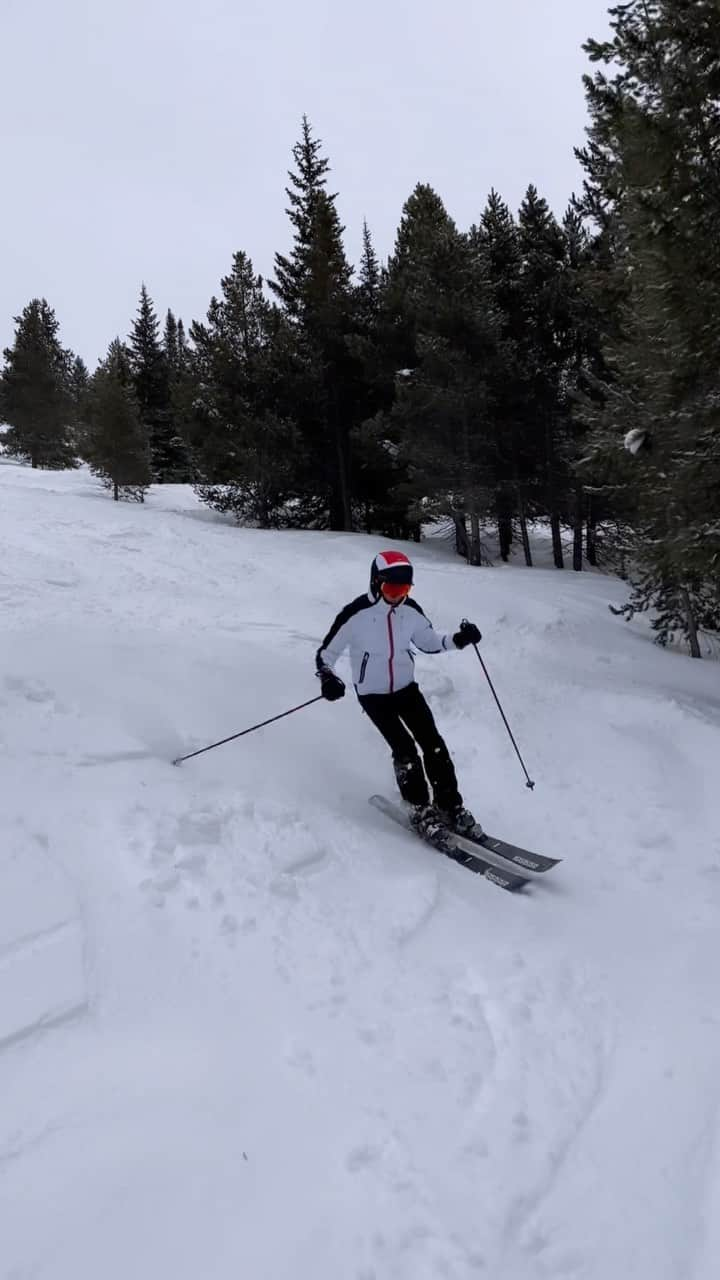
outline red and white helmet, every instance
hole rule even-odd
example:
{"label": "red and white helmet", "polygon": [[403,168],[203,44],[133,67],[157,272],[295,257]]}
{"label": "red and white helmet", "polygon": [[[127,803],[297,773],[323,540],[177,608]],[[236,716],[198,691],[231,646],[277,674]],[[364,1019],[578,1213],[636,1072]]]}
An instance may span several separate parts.
{"label": "red and white helmet", "polygon": [[371,565],[370,592],[375,600],[381,596],[390,603],[399,604],[406,598],[413,583],[413,565],[404,553],[392,550],[377,553]]}

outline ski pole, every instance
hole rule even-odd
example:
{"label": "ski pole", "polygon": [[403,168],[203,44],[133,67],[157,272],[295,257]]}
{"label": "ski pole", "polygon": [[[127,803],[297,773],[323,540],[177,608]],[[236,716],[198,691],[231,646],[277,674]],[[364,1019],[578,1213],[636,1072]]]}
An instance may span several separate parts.
{"label": "ski pole", "polygon": [[526,786],[533,791],[535,783],[530,777],[504,712],[477,644],[474,644],[473,647],[486,677],[492,693],[514,748],[526,777]]}
{"label": "ski pole", "polygon": [[323,699],[321,694],[312,699],[233,735],[176,759],[172,761],[173,765],[178,765],[187,760],[254,732],[259,729],[297,712]]}

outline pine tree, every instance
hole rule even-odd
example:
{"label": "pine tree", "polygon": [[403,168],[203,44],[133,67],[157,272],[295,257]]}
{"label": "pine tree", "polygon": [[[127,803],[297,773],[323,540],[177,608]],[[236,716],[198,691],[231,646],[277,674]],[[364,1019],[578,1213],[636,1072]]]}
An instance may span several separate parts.
{"label": "pine tree", "polygon": [[[289,203],[287,212],[294,231],[292,252],[290,256],[275,254],[275,281],[269,281],[270,288],[275,292],[288,316],[294,320],[302,319],[306,311],[318,200],[325,191],[329,162],[320,153],[322,144],[320,139],[314,138],[307,116],[302,117],[301,140],[292,149],[297,171],[289,171],[290,185],[286,190]],[[336,197],[330,197],[333,204]]]}
{"label": "pine tree", "polygon": [[86,419],[87,423],[84,438],[84,456],[91,469],[113,493],[116,502],[121,496],[141,501],[152,479],[149,443],[134,390],[132,360],[127,348],[117,338],[110,346],[107,357],[100,365],[93,376],[87,399]]}
{"label": "pine tree", "polygon": [[351,269],[343,248],[343,230],[336,208],[336,197],[326,191],[327,159],[321,155],[321,141],[314,138],[307,118],[303,117],[301,141],[292,149],[297,170],[290,173],[288,214],[295,233],[291,255],[276,255],[275,281],[269,282],[294,330],[297,362],[303,364],[306,374],[296,402],[294,415],[300,430],[305,476],[300,482],[307,495],[309,512],[319,502],[326,507],[331,528],[352,528],[350,436],[358,417],[358,400],[362,398],[362,370],[349,341],[356,329]]}
{"label": "pine tree", "polygon": [[[598,419],[594,439],[594,457],[615,475],[615,494],[631,511],[637,534],[635,589],[626,612],[655,607],[658,636],[664,643],[676,630],[686,635],[694,656],[700,656],[697,627],[720,626],[720,428],[717,385],[718,350],[717,299],[720,289],[720,192],[716,159],[720,143],[720,10],[711,0],[632,0],[611,10],[612,40],[587,42],[590,59],[613,69],[585,79],[591,121],[587,145],[580,154],[586,173],[583,209],[604,219],[601,225],[616,247],[616,292],[623,300],[620,324],[605,345],[612,378],[605,413]],[[631,430],[631,440],[652,446],[617,461],[620,439]]]}
{"label": "pine tree", "polygon": [[562,225],[564,252],[557,313],[557,335],[562,358],[559,405],[562,424],[561,459],[563,474],[567,476],[569,517],[573,526],[573,570],[582,571],[584,536],[587,530],[586,550],[588,563],[596,564],[595,527],[599,516],[603,514],[603,505],[586,484],[587,466],[588,423],[604,405],[607,370],[602,351],[603,320],[597,293],[598,269],[598,237],[591,234],[577,209],[572,204],[565,213]]}
{"label": "pine tree", "polygon": [[395,399],[396,369],[390,354],[392,347],[392,322],[384,306],[385,273],[381,270],[368,225],[363,222],[362,251],[354,293],[354,309],[357,332],[348,340],[351,353],[357,357],[361,371],[356,408],[357,414],[351,437],[353,503],[361,515],[367,532],[381,531],[391,537],[406,538],[415,533],[417,527],[408,518],[407,495],[403,487],[407,479],[407,466],[400,460],[398,448],[388,439],[387,417]]}
{"label": "pine tree", "polygon": [[192,469],[188,443],[183,433],[189,391],[187,379],[187,347],[182,319],[177,321],[171,309],[166,314],[162,345],[165,362],[168,390],[168,412],[173,431],[167,440],[165,449],[166,463],[164,478],[175,483],[186,483],[192,479]]}
{"label": "pine tree", "polygon": [[527,440],[528,404],[531,394],[527,374],[522,362],[526,325],[520,287],[522,260],[518,228],[509,208],[496,191],[491,190],[479,226],[471,227],[470,242],[485,263],[492,301],[499,320],[498,359],[493,368],[489,389],[489,407],[497,452],[495,501],[501,559],[508,560],[513,538],[513,519],[517,514],[527,566],[532,562],[527,522],[528,504],[535,503],[536,460]]}
{"label": "pine tree", "polygon": [[159,337],[159,322],[145,285],[142,284],[137,316],[133,324],[130,339],[134,388],[143,425],[150,441],[153,478],[157,483],[178,482],[188,479],[188,465],[184,445],[173,420],[170,368],[167,356]]}
{"label": "pine tree", "polygon": [[458,231],[438,194],[428,184],[418,184],[404,206],[393,252],[388,263],[386,291],[386,306],[394,319],[396,334],[394,356],[396,367],[411,367],[416,354],[416,338],[418,330],[432,323],[432,289],[435,284],[441,285],[444,272],[457,249]]}
{"label": "pine tree", "polygon": [[212,298],[205,325],[192,324],[193,349],[188,358],[188,379],[193,391],[188,412],[188,432],[202,499],[217,510],[231,512],[239,519],[250,519],[265,527],[284,521],[287,501],[294,496],[295,455],[297,443],[294,425],[288,414],[294,380],[290,339],[284,320],[264,295],[262,278],[255,276],[251,260],[244,252],[235,253],[231,273],[221,281],[221,298]]}
{"label": "pine tree", "polygon": [[358,317],[361,328],[369,332],[376,326],[379,314],[381,290],[381,272],[378,258],[373,243],[371,233],[366,220],[363,220],[363,246],[358,275],[358,281],[355,292]]}
{"label": "pine tree", "polygon": [[0,381],[0,417],[10,425],[4,436],[4,443],[8,453],[30,460],[32,467],[63,468],[76,466],[71,433],[73,410],[70,389],[73,355],[60,344],[58,322],[54,312],[45,299],[33,299],[15,319],[16,327],[14,345],[4,351],[5,363]]}
{"label": "pine tree", "polygon": [[179,361],[178,324],[173,312],[169,309],[166,315],[163,340],[163,349],[167,366],[171,377],[177,372]]}
{"label": "pine tree", "polygon": [[68,388],[70,407],[70,415],[69,428],[73,452],[79,456],[82,452],[81,443],[83,438],[87,397],[90,379],[87,367],[81,357],[75,356],[71,362],[68,375]]}
{"label": "pine tree", "polygon": [[177,324],[177,355],[178,368],[181,374],[186,364],[187,354],[187,340],[183,320],[178,317]]}
{"label": "pine tree", "polygon": [[536,436],[536,449],[544,473],[543,500],[550,522],[555,567],[564,567],[561,525],[567,510],[568,479],[563,463],[564,447],[561,381],[566,358],[567,318],[564,310],[563,279],[565,249],[562,231],[545,201],[531,184],[519,210],[519,242],[522,261],[519,283],[519,290],[525,329],[521,358],[529,383],[531,399],[528,409]]}
{"label": "pine tree", "polygon": [[436,193],[429,186],[419,185],[406,203],[393,254],[388,265],[387,306],[395,321],[397,355],[404,353],[407,363],[398,373],[396,400],[389,422],[409,467],[411,492],[418,512],[449,514],[459,524],[470,523],[468,557],[473,565],[481,562],[480,523],[490,507],[495,486],[495,447],[488,429],[488,379],[498,352],[498,324],[484,263],[467,236],[460,234]]}

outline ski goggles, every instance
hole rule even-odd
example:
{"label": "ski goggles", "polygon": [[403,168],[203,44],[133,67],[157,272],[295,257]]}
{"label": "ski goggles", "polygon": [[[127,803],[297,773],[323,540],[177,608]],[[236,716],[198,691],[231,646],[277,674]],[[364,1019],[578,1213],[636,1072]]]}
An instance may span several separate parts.
{"label": "ski goggles", "polygon": [[383,582],[380,587],[381,593],[384,599],[389,602],[396,603],[400,602],[408,596],[410,592],[412,583],[399,583]]}
{"label": "ski goggles", "polygon": [[412,565],[398,565],[385,570],[380,581],[380,590],[383,598],[390,602],[398,602],[403,600],[409,593],[411,589],[413,576]]}

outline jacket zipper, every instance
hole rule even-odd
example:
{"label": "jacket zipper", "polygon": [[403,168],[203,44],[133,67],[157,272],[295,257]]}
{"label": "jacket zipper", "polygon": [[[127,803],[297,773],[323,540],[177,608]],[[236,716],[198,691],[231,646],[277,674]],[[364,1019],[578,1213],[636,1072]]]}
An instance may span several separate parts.
{"label": "jacket zipper", "polygon": [[358,684],[362,684],[364,680],[366,670],[369,657],[369,652],[365,652],[362,661],[360,671]]}
{"label": "jacket zipper", "polygon": [[394,637],[392,625],[392,610],[388,611],[387,620],[389,643],[389,692],[394,693]]}

